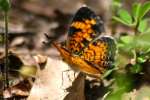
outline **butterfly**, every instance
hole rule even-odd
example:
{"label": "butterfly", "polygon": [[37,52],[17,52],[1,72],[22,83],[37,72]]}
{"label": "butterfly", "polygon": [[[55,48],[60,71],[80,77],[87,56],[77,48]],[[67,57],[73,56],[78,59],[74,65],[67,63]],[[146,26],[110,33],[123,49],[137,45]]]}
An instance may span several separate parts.
{"label": "butterfly", "polygon": [[115,59],[116,49],[116,45],[115,41],[112,37],[108,36],[102,36],[101,34],[104,30],[104,28],[103,21],[89,8],[85,6],[79,9],[74,16],[70,24],[68,32],[68,36],[65,42],[67,44],[63,45],[61,43],[53,42],[52,43],[57,49],[59,52],[63,60],[68,64],[69,64],[72,69],[76,71],[79,71],[86,74],[97,78],[101,78],[101,77],[107,69],[111,68]]}

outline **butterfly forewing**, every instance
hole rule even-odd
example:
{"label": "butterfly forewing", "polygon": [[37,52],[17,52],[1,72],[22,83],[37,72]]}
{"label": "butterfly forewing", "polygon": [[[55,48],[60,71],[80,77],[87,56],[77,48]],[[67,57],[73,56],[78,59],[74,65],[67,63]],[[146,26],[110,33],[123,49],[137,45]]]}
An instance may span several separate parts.
{"label": "butterfly forewing", "polygon": [[69,28],[68,35],[67,43],[67,47],[71,53],[76,54],[80,54],[78,53],[82,51],[80,50],[82,50],[87,46],[88,46],[89,43],[102,33],[104,30],[103,24],[99,17],[95,15],[96,14],[87,7],[81,7],[77,12],[74,17]]}

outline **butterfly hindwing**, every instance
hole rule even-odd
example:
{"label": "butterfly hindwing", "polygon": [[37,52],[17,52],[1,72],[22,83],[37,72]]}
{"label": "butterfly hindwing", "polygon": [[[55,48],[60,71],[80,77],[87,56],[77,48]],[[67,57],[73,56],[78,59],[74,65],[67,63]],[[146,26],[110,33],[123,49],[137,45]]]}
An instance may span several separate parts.
{"label": "butterfly hindwing", "polygon": [[82,56],[80,57],[86,61],[90,62],[92,65],[97,67],[100,71],[100,72],[102,71],[103,73],[103,70],[111,67],[113,62],[114,62],[116,50],[116,44],[113,38],[112,37],[108,37],[105,36],[101,37],[100,37],[92,42],[82,51],[80,56]]}

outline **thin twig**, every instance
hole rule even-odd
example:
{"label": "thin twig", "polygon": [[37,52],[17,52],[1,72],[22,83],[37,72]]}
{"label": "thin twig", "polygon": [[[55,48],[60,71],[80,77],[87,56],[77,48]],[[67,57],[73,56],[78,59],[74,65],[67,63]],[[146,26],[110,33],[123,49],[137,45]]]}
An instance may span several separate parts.
{"label": "thin twig", "polygon": [[5,24],[5,38],[4,36],[5,40],[5,60],[4,73],[5,77],[4,75],[5,79],[5,84],[4,89],[8,88],[9,87],[8,74],[8,12],[4,12],[5,16],[4,14]]}

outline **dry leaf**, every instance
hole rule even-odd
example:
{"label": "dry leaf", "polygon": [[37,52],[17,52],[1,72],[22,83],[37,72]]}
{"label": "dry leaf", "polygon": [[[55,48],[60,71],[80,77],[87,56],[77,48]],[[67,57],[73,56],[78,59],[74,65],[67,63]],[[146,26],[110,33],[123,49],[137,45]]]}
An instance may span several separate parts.
{"label": "dry leaf", "polygon": [[3,92],[4,99],[5,98],[10,98],[14,96],[18,96],[27,97],[29,94],[30,88],[31,90],[31,85],[29,81],[27,80],[23,80],[25,81],[22,81],[15,85],[10,87]]}
{"label": "dry leaf", "polygon": [[[78,77],[76,82],[75,80],[76,86],[74,87],[76,87],[75,91],[66,91],[66,87],[67,88],[71,86],[72,86],[72,81],[70,81],[75,79],[74,75],[74,71],[72,74],[71,71],[64,72],[64,71],[69,69],[69,66],[61,60],[57,59],[48,58],[47,61],[47,63],[44,69],[40,72],[39,73],[37,78],[33,86],[29,98],[28,96],[28,100],[62,100],[71,93],[75,95],[71,95],[72,98],[74,98],[78,96],[78,98],[84,98],[83,97],[83,93],[80,92],[84,92],[84,82],[82,77],[81,76],[78,80]],[[78,91],[80,95],[81,93],[81,97],[78,95]],[[65,99],[68,100],[70,99]],[[63,80],[62,78],[63,76]],[[84,99],[80,99],[82,100]]]}

